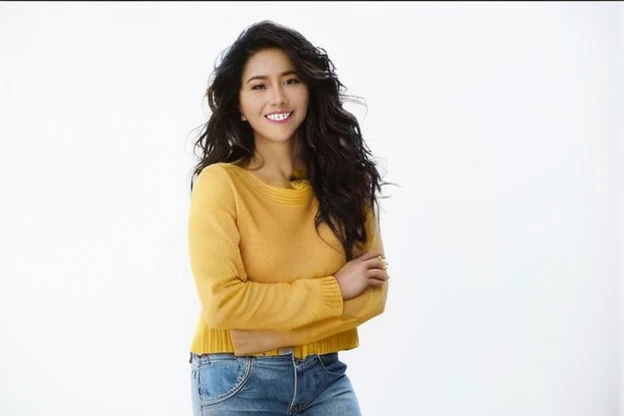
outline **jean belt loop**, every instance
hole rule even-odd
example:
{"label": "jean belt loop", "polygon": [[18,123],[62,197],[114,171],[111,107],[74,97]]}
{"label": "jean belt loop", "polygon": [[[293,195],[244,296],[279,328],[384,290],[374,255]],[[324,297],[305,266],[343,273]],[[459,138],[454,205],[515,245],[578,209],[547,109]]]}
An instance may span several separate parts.
{"label": "jean belt loop", "polygon": [[287,355],[295,353],[293,347],[288,347],[286,348],[279,348],[278,353],[280,355]]}

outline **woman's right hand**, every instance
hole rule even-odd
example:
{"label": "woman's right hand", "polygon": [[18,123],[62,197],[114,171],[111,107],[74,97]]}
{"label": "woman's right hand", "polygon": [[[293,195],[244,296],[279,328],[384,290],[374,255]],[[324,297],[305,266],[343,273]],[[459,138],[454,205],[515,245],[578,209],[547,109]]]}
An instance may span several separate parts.
{"label": "woman's right hand", "polygon": [[386,270],[387,263],[382,258],[381,253],[375,252],[368,252],[346,263],[334,276],[339,284],[343,300],[348,300],[356,297],[362,293],[368,286],[380,286],[390,278]]}

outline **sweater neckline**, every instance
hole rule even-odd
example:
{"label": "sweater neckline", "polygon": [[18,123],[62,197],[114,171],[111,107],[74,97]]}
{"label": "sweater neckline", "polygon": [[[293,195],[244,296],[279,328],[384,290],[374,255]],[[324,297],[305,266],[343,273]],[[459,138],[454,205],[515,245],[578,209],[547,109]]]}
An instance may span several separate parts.
{"label": "sweater neckline", "polygon": [[288,205],[305,203],[309,201],[313,193],[312,187],[309,181],[305,179],[297,179],[289,182],[293,188],[285,188],[268,184],[244,168],[231,163],[226,163],[237,176],[243,180],[249,185],[275,202]]}

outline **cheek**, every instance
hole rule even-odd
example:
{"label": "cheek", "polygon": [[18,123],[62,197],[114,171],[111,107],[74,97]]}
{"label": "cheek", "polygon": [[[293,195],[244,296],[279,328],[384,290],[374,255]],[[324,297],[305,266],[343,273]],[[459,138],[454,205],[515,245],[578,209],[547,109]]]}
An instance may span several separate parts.
{"label": "cheek", "polygon": [[254,109],[257,108],[257,99],[255,99],[252,95],[244,93],[239,94],[239,106],[242,112],[249,114],[249,113],[254,112]]}
{"label": "cheek", "polygon": [[306,107],[306,109],[309,102],[309,92],[307,88],[306,88],[304,93],[302,95],[302,101],[303,103]]}
{"label": "cheek", "polygon": [[298,98],[298,102],[300,108],[301,107],[306,113],[309,103],[309,96],[307,93],[303,93],[305,94],[301,94]]}
{"label": "cheek", "polygon": [[307,115],[307,111],[309,104],[309,100],[307,94],[305,98],[302,102],[302,106],[304,110],[304,111]]}

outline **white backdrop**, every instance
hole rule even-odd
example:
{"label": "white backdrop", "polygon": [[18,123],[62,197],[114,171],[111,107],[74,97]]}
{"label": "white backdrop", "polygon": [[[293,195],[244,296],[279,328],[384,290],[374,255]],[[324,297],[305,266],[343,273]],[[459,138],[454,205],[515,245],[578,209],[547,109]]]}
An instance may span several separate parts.
{"label": "white backdrop", "polygon": [[3,416],[48,415],[191,415],[188,354],[199,306],[187,258],[186,229],[194,129],[207,119],[203,94],[216,57],[246,26],[266,18],[292,27],[328,51],[348,92],[366,98],[369,110],[349,106],[360,119],[367,144],[379,159],[384,179],[402,186],[384,188],[382,227],[392,279],[387,311],[361,328],[361,348],[342,354],[365,415],[488,416],[616,416],[620,389],[619,329],[620,263],[618,190],[624,196],[624,140],[618,165],[618,139],[622,126],[622,5],[617,3],[316,3],[1,3],[0,15],[0,412]]}

